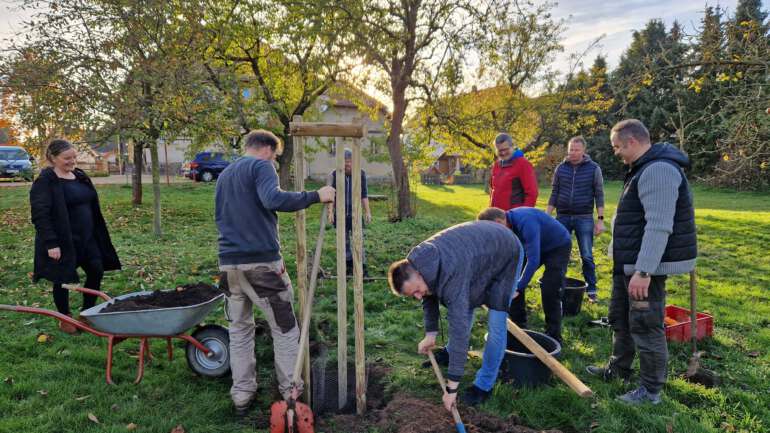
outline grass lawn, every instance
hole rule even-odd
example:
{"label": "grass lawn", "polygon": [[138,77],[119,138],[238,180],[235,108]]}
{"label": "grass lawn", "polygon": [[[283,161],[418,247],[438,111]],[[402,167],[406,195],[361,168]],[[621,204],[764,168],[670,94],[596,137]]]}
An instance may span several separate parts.
{"label": "grass lawn", "polygon": [[[700,252],[698,275],[700,309],[715,315],[715,336],[700,346],[710,354],[702,363],[722,375],[722,386],[709,390],[678,378],[686,368],[689,345],[670,344],[670,379],[664,391],[664,403],[656,407],[629,408],[614,401],[615,396],[627,390],[619,383],[606,384],[586,377],[585,365],[605,362],[610,353],[610,330],[587,326],[588,320],[607,315],[611,264],[606,255],[609,234],[598,237],[595,248],[602,304],[585,306],[579,316],[565,320],[563,362],[596,392],[594,400],[581,399],[560,382],[534,390],[516,390],[500,384],[483,410],[502,416],[515,415],[534,428],[556,428],[568,432],[770,432],[770,260],[766,251],[770,240],[770,198],[766,195],[695,189]],[[230,381],[198,378],[187,367],[180,344],[171,363],[159,356],[146,371],[143,383],[132,385],[138,344],[130,341],[117,346],[114,375],[118,386],[104,384],[105,340],[86,334],[72,337],[59,332],[53,319],[2,311],[0,325],[0,432],[126,432],[130,423],[136,424],[136,432],[168,432],[180,423],[189,432],[253,432],[255,426],[233,419],[228,391]],[[216,230],[213,219],[213,185],[183,184],[162,188],[164,237],[156,240],[151,231],[151,189],[145,188],[145,205],[135,209],[130,204],[130,189],[123,186],[100,186],[99,192],[106,219],[123,265],[123,271],[107,273],[102,288],[113,295],[144,289],[172,288],[185,282],[210,281],[216,273]],[[422,358],[416,354],[416,345],[422,336],[421,309],[416,301],[391,296],[384,281],[373,281],[365,286],[367,358],[392,366],[386,392],[404,391],[439,403],[440,397],[432,371],[419,368]],[[395,224],[387,222],[387,202],[373,202],[374,223],[367,228],[365,244],[371,275],[383,276],[390,262],[405,255],[411,247],[440,229],[472,218],[488,202],[481,187],[418,187],[418,218]],[[33,305],[54,309],[49,282],[31,283],[33,228],[29,222],[28,188],[4,188],[0,190],[0,303]],[[312,338],[334,344],[336,337],[335,280],[322,281],[315,305]],[[257,340],[258,374],[262,391],[257,409],[266,412],[272,399],[272,350],[269,337],[261,336]],[[293,277],[294,245],[293,216],[283,213],[281,234],[286,262]],[[668,280],[669,304],[689,305],[687,276],[676,276]],[[308,213],[308,243],[311,250],[317,231],[319,206],[314,206]],[[322,264],[328,270],[334,269],[333,233],[328,232]],[[543,328],[538,296],[529,296],[533,329]],[[479,314],[472,342],[473,349],[482,349],[485,315]],[[613,215],[620,184],[611,182],[607,187],[608,216]],[[464,383],[469,383],[480,361],[470,359]],[[221,306],[208,319],[225,325]],[[579,259],[572,262],[569,275],[579,277]],[[543,190],[537,206],[544,208],[549,191]],[[161,356],[164,344],[155,342],[154,352]],[[40,334],[51,336],[46,343],[37,342]],[[79,306],[80,295],[72,297],[73,306]],[[353,329],[348,332],[352,357]],[[88,419],[91,413],[100,423]]]}

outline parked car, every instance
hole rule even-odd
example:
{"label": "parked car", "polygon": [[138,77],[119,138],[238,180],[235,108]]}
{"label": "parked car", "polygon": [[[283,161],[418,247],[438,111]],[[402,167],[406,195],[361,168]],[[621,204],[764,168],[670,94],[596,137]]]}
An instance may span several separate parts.
{"label": "parked car", "polygon": [[233,158],[221,152],[199,152],[189,164],[189,170],[185,174],[186,177],[196,181],[210,182],[217,178],[220,173],[229,165]]}
{"label": "parked car", "polygon": [[23,147],[15,146],[0,146],[0,178],[11,179],[23,179],[27,181],[32,181],[34,174],[34,158],[29,155]]}

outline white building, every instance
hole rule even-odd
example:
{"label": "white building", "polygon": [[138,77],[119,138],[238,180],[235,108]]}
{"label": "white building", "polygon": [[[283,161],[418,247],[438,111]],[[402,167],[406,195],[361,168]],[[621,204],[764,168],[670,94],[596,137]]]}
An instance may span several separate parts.
{"label": "white building", "polygon": [[[350,123],[362,117],[368,126],[368,139],[362,142],[362,167],[371,182],[391,182],[392,172],[386,141],[387,136],[384,124],[389,114],[382,104],[362,92],[356,92],[356,97],[368,108],[363,110],[341,92],[331,90],[316,101],[312,110],[314,119],[306,118],[307,121]],[[341,142],[343,147],[350,147],[348,139],[319,138],[306,140],[306,177],[323,182],[336,165],[336,141]],[[159,140],[158,153],[162,174],[168,165],[171,174],[180,174],[183,165],[194,157],[190,149],[192,143],[191,139],[182,137],[169,142]],[[108,144],[100,148],[101,154],[110,162],[112,167],[117,167],[116,146]],[[213,144],[202,150],[228,152],[223,144]],[[145,149],[145,167],[149,170],[150,154],[149,149]]]}

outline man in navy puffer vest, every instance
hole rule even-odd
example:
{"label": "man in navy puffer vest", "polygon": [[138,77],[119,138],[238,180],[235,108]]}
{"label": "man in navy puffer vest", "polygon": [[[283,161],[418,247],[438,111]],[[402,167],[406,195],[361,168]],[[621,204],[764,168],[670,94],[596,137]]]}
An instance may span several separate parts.
{"label": "man in navy puffer vest", "polygon": [[[591,302],[597,302],[597,280],[592,250],[593,246],[593,237],[604,231],[604,199],[603,180],[601,168],[586,153],[586,140],[581,136],[577,136],[570,139],[568,143],[568,154],[564,161],[556,168],[553,178],[552,189],[547,208],[547,213],[551,215],[555,208],[557,215],[557,219],[571,234],[574,230],[578,243],[582,265],[582,271],[587,287],[586,293]],[[593,214],[594,203],[597,211],[597,218],[594,223]]]}
{"label": "man in navy puffer vest", "polygon": [[588,366],[588,372],[608,380],[617,377],[629,380],[635,352],[640,355],[640,387],[617,398],[627,404],[660,403],[662,389],[666,381],[668,352],[664,326],[665,306],[665,283],[667,275],[687,273],[694,269],[697,255],[697,237],[691,191],[683,169],[689,167],[689,159],[684,153],[669,144],[650,144],[649,132],[639,120],[629,119],[618,123],[612,128],[611,141],[614,152],[627,165],[627,172],[612,226],[613,287],[609,309],[609,321],[613,331],[612,355],[606,367]]}

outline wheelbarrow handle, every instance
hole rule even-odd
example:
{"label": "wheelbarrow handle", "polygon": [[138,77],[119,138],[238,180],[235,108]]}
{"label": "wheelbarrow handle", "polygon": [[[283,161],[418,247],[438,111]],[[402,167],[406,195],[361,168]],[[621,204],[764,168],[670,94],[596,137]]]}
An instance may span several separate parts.
{"label": "wheelbarrow handle", "polygon": [[11,311],[17,311],[17,307],[13,305],[1,304],[0,305],[0,310]]}
{"label": "wheelbarrow handle", "polygon": [[72,284],[62,284],[62,287],[68,290],[75,291],[96,296],[103,299],[105,301],[109,301],[112,299],[110,296],[103,292],[82,287]]}

